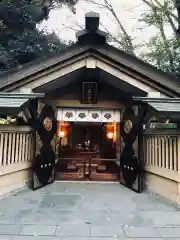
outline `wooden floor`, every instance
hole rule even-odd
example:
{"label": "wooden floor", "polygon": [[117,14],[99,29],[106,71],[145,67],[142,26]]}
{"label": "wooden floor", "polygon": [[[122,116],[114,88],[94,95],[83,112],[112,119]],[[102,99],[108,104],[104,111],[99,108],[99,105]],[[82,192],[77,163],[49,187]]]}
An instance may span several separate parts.
{"label": "wooden floor", "polygon": [[59,160],[56,166],[56,180],[67,180],[82,181],[86,180],[93,181],[118,181],[119,179],[119,168],[115,160],[113,159],[92,159],[91,163],[88,163],[88,161],[84,162],[83,163],[83,159],[75,159],[77,158],[66,159],[62,158],[64,159],[59,159]]}
{"label": "wooden floor", "polygon": [[104,174],[106,173],[102,174],[104,173],[98,174],[92,174],[91,177],[86,177],[83,175],[78,174],[80,173],[68,173],[60,172],[56,172],[56,176],[55,174],[56,180],[60,180],[65,181],[63,180],[76,181],[86,181],[84,180],[93,181],[102,181],[109,182],[107,181],[113,182],[117,182],[119,179],[117,174],[107,174],[109,173]]}

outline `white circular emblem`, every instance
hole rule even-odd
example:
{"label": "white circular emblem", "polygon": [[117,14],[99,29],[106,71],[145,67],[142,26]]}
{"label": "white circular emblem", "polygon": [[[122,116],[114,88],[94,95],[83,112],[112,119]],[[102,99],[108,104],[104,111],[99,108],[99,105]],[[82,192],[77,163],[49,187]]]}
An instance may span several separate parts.
{"label": "white circular emblem", "polygon": [[124,126],[124,131],[128,134],[131,132],[133,125],[131,120],[126,120]]}
{"label": "white circular emblem", "polygon": [[49,131],[52,129],[52,120],[50,118],[46,117],[44,120],[43,125],[46,130]]}

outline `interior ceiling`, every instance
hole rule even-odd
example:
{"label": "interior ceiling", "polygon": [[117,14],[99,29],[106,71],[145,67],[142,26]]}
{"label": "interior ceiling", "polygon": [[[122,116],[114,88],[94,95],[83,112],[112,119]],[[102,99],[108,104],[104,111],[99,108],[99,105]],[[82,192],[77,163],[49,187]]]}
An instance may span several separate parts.
{"label": "interior ceiling", "polygon": [[[86,68],[82,68],[82,69],[77,70],[70,73],[66,75],[55,80],[45,84],[33,90],[36,92],[40,92],[39,93],[43,92],[44,93],[48,93],[60,88],[66,86],[75,81],[86,81],[88,73],[86,72],[87,70]],[[146,96],[146,93],[139,89],[108,73],[100,69],[99,68],[99,73],[97,81],[100,83],[106,82],[117,89],[118,91],[118,89],[122,92],[129,94],[133,96]]]}

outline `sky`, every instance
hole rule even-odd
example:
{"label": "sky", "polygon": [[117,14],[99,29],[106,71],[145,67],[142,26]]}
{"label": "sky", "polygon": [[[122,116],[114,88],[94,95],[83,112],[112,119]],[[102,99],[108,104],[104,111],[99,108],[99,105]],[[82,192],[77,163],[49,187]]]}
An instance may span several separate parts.
{"label": "sky", "polygon": [[[73,14],[69,9],[65,7],[57,9],[51,11],[48,21],[45,21],[39,25],[39,29],[45,29],[49,32],[54,32],[62,39],[67,41],[71,40],[75,41],[76,37],[74,29],[78,29],[77,23],[83,26],[86,12],[93,11],[100,13],[100,21],[105,27],[109,29],[114,36],[118,35],[119,30],[113,16],[103,9],[104,8],[100,9],[96,6],[92,4],[87,3],[88,0],[79,0],[79,2],[76,6],[76,14]],[[124,27],[130,35],[134,38],[137,43],[141,42],[148,38],[152,35],[152,30],[150,31],[141,24],[138,20],[139,16],[148,8],[142,3],[142,0],[109,0],[116,12]],[[104,0],[95,0],[100,3]],[[102,27],[99,28],[103,29]]]}

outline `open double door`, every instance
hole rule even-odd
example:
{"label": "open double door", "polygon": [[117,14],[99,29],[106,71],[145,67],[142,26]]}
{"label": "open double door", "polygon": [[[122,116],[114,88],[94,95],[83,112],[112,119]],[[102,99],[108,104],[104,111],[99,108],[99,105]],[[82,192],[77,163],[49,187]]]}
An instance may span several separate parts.
{"label": "open double door", "polygon": [[[57,125],[55,113],[53,108],[46,104],[41,104],[36,101],[31,102],[31,106],[29,109],[30,116],[29,120],[29,124],[35,129],[36,146],[35,147],[36,149],[32,167],[32,189],[34,190],[47,185],[48,184],[54,182],[55,178],[55,155],[53,147],[53,139],[56,134],[57,129]],[[123,113],[120,125],[120,133],[122,140],[123,145],[120,157],[120,183],[133,190],[140,192],[143,188],[143,175],[142,152],[142,124],[144,120],[146,113],[146,108],[140,105],[125,108]]]}

